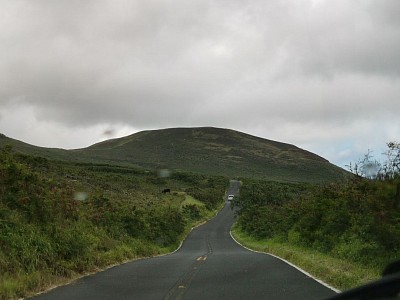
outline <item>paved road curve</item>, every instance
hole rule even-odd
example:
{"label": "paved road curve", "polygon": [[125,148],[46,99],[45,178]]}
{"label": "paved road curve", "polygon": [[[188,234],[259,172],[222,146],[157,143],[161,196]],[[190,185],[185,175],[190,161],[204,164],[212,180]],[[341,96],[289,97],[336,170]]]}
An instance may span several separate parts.
{"label": "paved road curve", "polygon": [[[234,242],[230,236],[229,231],[235,218],[228,202],[221,212],[213,219],[206,224],[194,229],[178,252],[166,256],[141,260],[115,267],[91,276],[84,277],[69,285],[57,288],[34,299],[186,299],[293,299],[323,299],[331,296],[335,293],[297,270],[276,258],[264,254],[254,253],[243,248]],[[235,194],[238,187],[233,184],[227,194]]]}

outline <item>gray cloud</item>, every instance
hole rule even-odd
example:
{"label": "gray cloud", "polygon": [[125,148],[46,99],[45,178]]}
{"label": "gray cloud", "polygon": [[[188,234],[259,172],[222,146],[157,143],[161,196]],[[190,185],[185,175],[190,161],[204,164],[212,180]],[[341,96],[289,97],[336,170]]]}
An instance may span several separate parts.
{"label": "gray cloud", "polygon": [[[398,18],[400,5],[397,0],[329,1],[325,0],[255,1],[250,2],[219,0],[185,1],[105,1],[0,0],[0,40],[2,45],[0,55],[0,125],[9,135],[45,145],[51,141],[56,127],[68,137],[69,143],[60,142],[59,147],[80,147],[103,137],[105,131],[121,134],[134,130],[164,127],[209,125],[234,128],[265,137],[298,144],[340,163],[333,153],[349,153],[348,147],[369,144],[367,130],[379,128],[378,144],[397,137],[400,125],[396,113],[400,108],[400,22]],[[24,113],[29,115],[29,125],[14,124],[6,115],[24,118]],[[41,128],[32,133],[31,127]],[[54,130],[45,131],[49,125]],[[68,129],[76,133],[67,134]]]}

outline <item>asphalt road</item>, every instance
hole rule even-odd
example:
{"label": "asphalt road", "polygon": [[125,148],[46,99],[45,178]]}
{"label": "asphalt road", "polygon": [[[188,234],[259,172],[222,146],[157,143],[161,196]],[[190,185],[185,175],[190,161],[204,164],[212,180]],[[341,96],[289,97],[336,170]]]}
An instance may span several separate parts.
{"label": "asphalt road", "polygon": [[[57,288],[33,298],[35,299],[186,299],[297,299],[322,299],[335,295],[334,292],[287,264],[269,255],[251,252],[243,248],[233,241],[229,232],[234,220],[234,215],[228,201],[224,208],[217,216],[207,223],[193,230],[179,250],[172,254],[160,257],[145,259],[124,264],[93,275],[82,278],[71,284]],[[238,187],[237,183],[233,183],[226,194],[235,194]]]}

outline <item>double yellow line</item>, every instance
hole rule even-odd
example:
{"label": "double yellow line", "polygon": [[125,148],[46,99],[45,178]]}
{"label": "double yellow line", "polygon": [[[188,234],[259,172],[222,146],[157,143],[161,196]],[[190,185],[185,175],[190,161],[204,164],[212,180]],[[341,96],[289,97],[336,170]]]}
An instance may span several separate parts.
{"label": "double yellow line", "polygon": [[200,261],[204,261],[208,258],[206,257],[208,256],[204,255],[199,257],[195,260]]}

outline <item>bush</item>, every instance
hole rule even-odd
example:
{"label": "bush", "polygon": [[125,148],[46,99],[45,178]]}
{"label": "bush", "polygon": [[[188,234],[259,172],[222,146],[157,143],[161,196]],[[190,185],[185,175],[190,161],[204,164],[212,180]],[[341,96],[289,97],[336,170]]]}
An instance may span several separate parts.
{"label": "bush", "polygon": [[183,214],[188,218],[195,221],[201,218],[200,210],[197,205],[193,204],[187,204],[182,207]]}
{"label": "bush", "polygon": [[[166,250],[177,245],[188,222],[198,219],[201,213],[196,206],[187,206],[181,209],[181,204],[184,199],[183,195],[161,195],[160,190],[160,181],[152,174],[127,168],[103,165],[61,163],[28,156],[15,154],[9,146],[0,150],[0,299],[6,297],[22,297],[27,290],[33,290],[44,281],[41,277],[47,277],[49,285],[51,278],[89,271],[100,267],[140,256],[149,256]],[[173,179],[174,186],[190,190],[203,201],[208,208],[214,208],[221,202],[227,182],[219,177],[209,178],[203,175],[182,174]],[[74,196],[76,192],[82,192],[88,196],[81,199]],[[171,186],[170,178],[164,178],[163,184]]]}
{"label": "bush", "polygon": [[[258,238],[283,238],[293,244],[314,249],[337,257],[346,259],[359,263],[383,266],[393,259],[400,259],[400,208],[395,201],[399,179],[383,181],[373,181],[365,179],[358,179],[345,183],[332,184],[325,186],[305,188],[289,186],[283,189],[280,183],[275,188],[272,183],[244,184],[240,192],[240,202],[236,205],[239,209],[239,215],[238,224],[242,230],[248,234]],[[286,196],[278,201],[271,201],[271,191],[277,191]],[[255,186],[260,190],[254,190]],[[266,196],[262,196],[265,191]]]}

